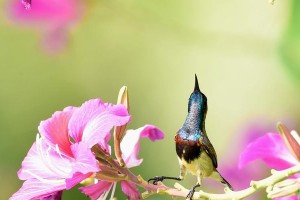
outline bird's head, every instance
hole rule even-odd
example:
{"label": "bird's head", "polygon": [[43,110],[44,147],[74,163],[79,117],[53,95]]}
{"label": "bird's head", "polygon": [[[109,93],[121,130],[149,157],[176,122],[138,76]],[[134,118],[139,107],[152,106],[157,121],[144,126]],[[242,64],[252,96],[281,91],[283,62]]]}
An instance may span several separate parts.
{"label": "bird's head", "polygon": [[195,83],[194,90],[190,96],[188,106],[188,114],[186,118],[185,122],[183,126],[179,131],[178,133],[179,133],[182,139],[190,140],[194,140],[194,141],[200,138],[201,134],[205,131],[205,119],[207,111],[207,99],[205,95],[201,92],[199,86],[197,77],[195,74]]}

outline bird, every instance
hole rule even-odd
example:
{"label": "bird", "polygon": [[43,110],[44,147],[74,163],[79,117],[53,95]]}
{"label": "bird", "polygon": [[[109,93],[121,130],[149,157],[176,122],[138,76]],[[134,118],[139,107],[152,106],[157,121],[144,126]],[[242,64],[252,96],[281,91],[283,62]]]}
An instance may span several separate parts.
{"label": "bird", "polygon": [[202,183],[202,179],[207,177],[212,178],[222,183],[231,190],[233,190],[233,188],[225,178],[219,173],[217,169],[218,165],[216,152],[207,135],[205,127],[205,121],[208,108],[207,103],[207,97],[201,91],[199,87],[197,75],[195,73],[195,83],[194,90],[191,94],[189,98],[188,105],[188,113],[184,123],[182,127],[176,132],[175,137],[175,145],[179,163],[180,167],[180,173],[179,177],[157,176],[148,180],[148,182],[151,182],[156,185],[160,181],[167,179],[171,179],[180,181],[184,179],[188,171],[189,172],[197,177],[197,181],[196,185],[191,188],[186,198],[192,200],[195,190],[198,186],[199,188]]}

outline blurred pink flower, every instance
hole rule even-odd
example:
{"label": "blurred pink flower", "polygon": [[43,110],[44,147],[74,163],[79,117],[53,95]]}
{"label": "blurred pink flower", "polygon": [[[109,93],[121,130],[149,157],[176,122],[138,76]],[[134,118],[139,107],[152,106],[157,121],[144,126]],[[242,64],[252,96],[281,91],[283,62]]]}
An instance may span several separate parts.
{"label": "blurred pink flower", "polygon": [[[254,121],[248,124],[238,131],[230,141],[231,143],[226,146],[227,150],[226,155],[231,155],[225,157],[221,156],[220,164],[218,170],[222,175],[232,186],[236,190],[241,190],[249,187],[251,179],[257,180],[266,176],[267,175],[266,166],[262,163],[256,163],[255,167],[250,165],[245,167],[241,169],[238,168],[240,152],[242,152],[245,146],[256,138],[260,136],[268,130],[272,128],[268,123],[262,123],[260,119],[259,121]],[[209,191],[214,193],[217,191],[224,192],[224,186],[211,179],[207,179],[203,181],[205,181],[212,186],[207,188]],[[263,199],[267,196],[260,191],[246,198],[248,200],[252,200]],[[261,170],[257,170],[258,167]],[[209,189],[214,188],[211,190]]]}
{"label": "blurred pink flower", "polygon": [[82,16],[83,12],[83,5],[82,1],[78,0],[53,0],[49,1],[45,0],[34,0],[30,7],[31,0],[23,0],[21,5],[20,0],[13,0],[10,4],[8,9],[9,13],[8,14],[10,19],[19,26],[28,26],[34,28],[42,34],[42,45],[47,52],[51,53],[55,53],[62,50],[65,46],[69,36],[69,32],[73,25],[77,23]]}
{"label": "blurred pink flower", "polygon": [[37,135],[36,141],[32,146],[27,155],[22,163],[22,168],[18,171],[18,175],[21,180],[25,180],[21,189],[14,194],[10,199],[11,200],[38,199],[36,198],[47,199],[61,199],[62,190],[71,188],[83,180],[92,175],[92,173],[100,170],[96,159],[91,149],[94,145],[98,144],[104,149],[109,149],[107,143],[110,137],[110,130],[115,126],[120,126],[128,123],[131,119],[124,105],[115,105],[104,103],[99,99],[94,99],[86,102],[80,107],[68,107],[61,111],[55,112],[52,117],[40,123],[39,132],[41,136]]}
{"label": "blurred pink flower", "polygon": [[[164,138],[164,133],[153,125],[145,125],[145,126],[135,130],[128,130],[125,135],[121,143],[122,157],[126,165],[126,167],[131,168],[137,166],[141,164],[143,160],[138,158],[138,154],[140,149],[140,146],[139,142],[141,138],[148,138],[153,141],[159,140]],[[113,188],[112,195],[113,197],[116,184],[116,182],[99,181],[99,182],[93,185],[88,186],[79,188],[81,191],[87,195],[93,200],[101,199],[105,199],[112,188]],[[140,199],[140,194],[138,189],[134,183],[127,181],[121,181],[121,188],[128,198],[133,200]]]}
{"label": "blurred pink flower", "polygon": [[[230,152],[231,158],[226,157],[221,160],[220,168],[219,170],[226,179],[232,185],[235,190],[240,190],[249,187],[251,180],[256,179],[263,178],[266,173],[264,169],[263,163],[255,163],[262,170],[257,170],[251,166],[247,166],[242,169],[238,168],[240,152],[242,152],[245,146],[256,138],[262,135],[266,130],[270,129],[269,125],[262,124],[260,121],[251,123],[241,130],[234,137],[233,144],[234,142],[234,147],[230,148]],[[257,193],[253,196],[253,200],[254,199],[258,199],[262,198],[261,194]],[[220,187],[220,190],[223,190],[223,187]],[[249,197],[250,200],[252,197]]]}
{"label": "blurred pink flower", "polygon": [[255,160],[260,159],[264,161],[269,167],[278,170],[282,170],[293,166],[300,163],[295,157],[291,154],[283,142],[279,134],[273,133],[268,133],[258,138],[250,143],[240,156],[239,168],[243,168],[249,163]]}
{"label": "blurred pink flower", "polygon": [[[240,154],[239,168],[243,168],[251,162],[255,160],[260,159],[264,161],[269,167],[278,170],[282,170],[299,164],[299,160],[291,154],[288,148],[289,145],[284,143],[281,136],[275,133],[267,133],[248,144],[247,148],[243,151],[241,155]],[[273,199],[280,200],[295,200],[299,198],[296,194],[292,196],[276,198]],[[291,136],[289,131],[285,130],[282,132],[283,136],[287,133],[289,138]],[[282,130],[282,126],[284,128],[286,127],[279,124],[279,131]],[[294,148],[300,149],[300,144],[299,141],[297,148],[294,144]],[[300,175],[297,174],[292,177],[300,177]],[[295,153],[299,155],[299,152],[295,152]],[[297,142],[295,139],[293,142]],[[291,141],[285,141],[288,143]]]}
{"label": "blurred pink flower", "polygon": [[31,0],[23,0],[20,2],[24,5],[25,9],[29,10],[31,7]]}

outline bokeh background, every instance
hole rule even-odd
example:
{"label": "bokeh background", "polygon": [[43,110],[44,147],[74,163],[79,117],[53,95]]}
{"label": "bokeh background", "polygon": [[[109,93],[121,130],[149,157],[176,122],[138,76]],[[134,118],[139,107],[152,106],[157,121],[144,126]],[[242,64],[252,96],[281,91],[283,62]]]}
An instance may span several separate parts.
{"label": "bokeh background", "polygon": [[[34,28],[11,19],[9,11],[10,0],[0,0],[0,86],[0,199],[7,199],[23,184],[18,179],[16,173],[35,138],[40,121],[48,118],[55,111],[70,105],[78,106],[88,99],[100,97],[105,101],[116,102],[118,91],[122,85],[127,85],[129,89],[131,109],[133,120],[128,128],[137,128],[147,123],[160,127],[166,134],[165,140],[157,142],[142,141],[140,156],[145,159],[142,165],[133,171],[137,174],[141,174],[145,179],[158,175],[178,176],[179,168],[174,145],[174,134],[182,125],[187,113],[187,102],[194,85],[194,73],[198,75],[200,87],[208,98],[207,132],[218,154],[220,168],[234,165],[242,148],[240,144],[244,134],[250,129],[261,130],[259,134],[270,131],[275,131],[277,121],[282,121],[299,131],[300,82],[300,0],[277,0],[274,5],[270,5],[267,0],[240,1],[236,0],[219,1],[203,0],[147,0],[143,1],[137,0],[86,0],[81,2],[84,6],[82,16],[67,34],[68,40],[64,48],[56,52],[49,53],[41,44],[42,36],[38,27]],[[64,193],[63,199],[88,199],[75,189]],[[190,175],[182,184],[190,188],[197,180]],[[238,178],[227,173],[226,177],[237,187]],[[165,196],[154,196],[149,199],[170,199]],[[120,191],[115,195],[119,199],[126,199]],[[166,185],[173,186],[173,181],[166,181]],[[207,184],[208,189],[210,184],[222,185],[214,182]]]}

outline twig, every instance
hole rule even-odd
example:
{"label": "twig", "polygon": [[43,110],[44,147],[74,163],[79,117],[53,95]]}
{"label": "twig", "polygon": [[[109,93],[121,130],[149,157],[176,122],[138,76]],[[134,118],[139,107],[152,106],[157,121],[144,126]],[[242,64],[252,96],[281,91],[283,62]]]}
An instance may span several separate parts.
{"label": "twig", "polygon": [[[267,187],[272,186],[281,181],[292,175],[300,172],[300,164],[297,165],[282,171],[271,170],[272,175],[264,179],[257,181],[251,181],[249,188],[243,190],[237,191],[232,191],[226,187],[224,194],[215,194],[203,192],[204,191],[195,192],[193,199],[196,200],[203,200],[207,199],[218,200],[230,200],[234,199],[235,200],[242,199],[249,196],[259,190]],[[142,194],[142,198],[146,198],[154,194],[165,194],[176,197],[186,197],[189,191],[189,190],[185,188],[178,183],[175,183],[175,188],[170,188],[164,185],[156,185],[156,187],[153,187],[155,185],[149,184],[145,185],[140,183],[135,183],[148,190]]]}
{"label": "twig", "polygon": [[[132,182],[138,185],[146,190],[146,192],[142,193],[142,198],[144,199],[152,195],[157,194],[163,194],[168,195],[174,197],[185,197],[189,194],[189,190],[185,188],[178,183],[175,183],[174,188],[169,187],[161,183],[157,185],[150,184],[141,177],[134,174],[125,166],[121,166],[118,161],[113,159],[109,153],[105,151],[100,148],[93,148],[99,158],[103,157],[110,166],[114,169],[118,171],[118,174],[112,173],[108,170],[106,170],[109,174],[101,173],[96,174],[100,180],[115,181],[119,181],[124,180]],[[257,181],[251,181],[250,185],[251,186],[243,190],[237,191],[232,191],[228,188],[225,188],[225,193],[221,194],[217,194],[207,193],[203,191],[195,192],[193,198],[195,200],[205,200],[209,199],[214,200],[236,200],[243,199],[249,196],[259,190],[264,188],[268,188],[272,187],[277,183],[287,178],[292,175],[300,172],[300,164],[297,165],[292,167],[281,171],[271,170],[272,175],[264,179]]]}

